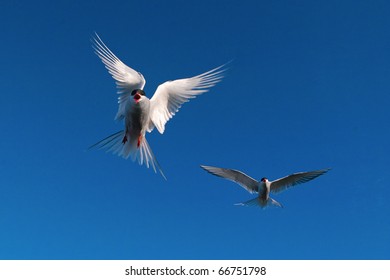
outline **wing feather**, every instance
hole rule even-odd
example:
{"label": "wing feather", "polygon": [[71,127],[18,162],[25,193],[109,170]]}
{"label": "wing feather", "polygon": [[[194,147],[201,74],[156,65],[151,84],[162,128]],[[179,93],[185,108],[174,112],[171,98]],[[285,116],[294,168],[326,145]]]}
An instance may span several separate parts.
{"label": "wing feather", "polygon": [[201,168],[212,174],[232,181],[238,184],[251,193],[255,193],[258,192],[258,188],[259,184],[258,181],[257,181],[244,173],[240,171],[231,169],[221,168],[209,166],[205,166],[201,165]]}
{"label": "wing feather", "polygon": [[331,169],[324,169],[320,170],[306,172],[302,172],[296,173],[290,175],[271,182],[270,189],[271,192],[276,193],[282,192],[288,188],[295,186],[299,184],[305,183],[318,177],[319,176],[324,174],[330,170]]}
{"label": "wing feather", "polygon": [[222,68],[226,65],[222,65],[209,71],[191,78],[180,79],[172,81],[168,81],[158,86],[157,90],[151,99],[151,108],[150,112],[152,121],[154,125],[162,135],[165,129],[165,125],[168,120],[172,118],[182,105],[184,103],[189,101],[189,99],[193,98],[207,91],[218,83],[223,77],[223,73],[226,69]]}
{"label": "wing feather", "polygon": [[115,56],[111,50],[107,47],[97,34],[92,39],[95,52],[104,64],[108,71],[116,81],[117,87],[117,92],[120,96],[118,98],[118,102],[119,106],[117,114],[115,119],[120,120],[125,116],[126,108],[131,92],[135,89],[143,89],[146,82],[142,74],[124,64],[119,58]]}

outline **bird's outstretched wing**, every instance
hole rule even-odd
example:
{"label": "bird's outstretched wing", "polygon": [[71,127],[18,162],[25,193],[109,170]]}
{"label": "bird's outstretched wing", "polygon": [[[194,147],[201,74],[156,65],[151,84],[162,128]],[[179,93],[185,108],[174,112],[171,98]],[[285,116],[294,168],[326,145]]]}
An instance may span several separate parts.
{"label": "bird's outstretched wing", "polygon": [[225,70],[223,65],[209,71],[191,78],[180,79],[166,82],[158,86],[156,91],[150,101],[151,103],[150,116],[154,125],[162,135],[164,131],[166,122],[175,115],[184,102],[188,102],[190,98],[195,98],[196,96],[206,92],[223,78],[222,74]]}
{"label": "bird's outstretched wing", "polygon": [[259,185],[257,181],[240,171],[231,169],[221,168],[201,165],[201,169],[202,168],[212,174],[232,181],[238,184],[251,193],[255,193],[258,192],[258,187]]}
{"label": "bird's outstretched wing", "polygon": [[131,93],[134,89],[143,89],[146,82],[142,74],[124,64],[120,59],[116,57],[113,53],[103,42],[97,34],[94,35],[96,36],[92,38],[93,43],[93,47],[96,53],[105,65],[108,71],[116,81],[119,96],[118,99],[119,106],[117,114],[115,119],[119,120],[124,118],[125,114],[126,106],[129,101]]}
{"label": "bird's outstretched wing", "polygon": [[314,179],[323,174],[329,171],[331,169],[325,169],[321,170],[317,170],[315,171],[303,172],[295,173],[285,177],[276,180],[271,182],[270,189],[271,192],[274,193],[282,192],[288,188],[307,182]]}

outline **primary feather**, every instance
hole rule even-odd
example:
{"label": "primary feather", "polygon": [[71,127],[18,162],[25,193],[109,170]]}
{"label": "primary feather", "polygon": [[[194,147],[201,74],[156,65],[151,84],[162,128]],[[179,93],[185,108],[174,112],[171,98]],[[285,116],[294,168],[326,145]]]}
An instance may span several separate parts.
{"label": "primary feather", "polygon": [[248,192],[253,193],[258,192],[258,188],[259,184],[258,181],[257,181],[244,173],[240,171],[232,169],[222,168],[201,165],[202,168],[208,172],[212,174],[232,181],[238,184],[248,191]]}
{"label": "primary feather", "polygon": [[318,170],[306,172],[302,172],[296,173],[290,175],[276,180],[271,182],[270,189],[270,191],[274,193],[278,193],[283,191],[291,187],[295,186],[299,184],[305,183],[316,178],[321,175],[329,171],[331,169],[321,169],[323,170]]}
{"label": "primary feather", "polygon": [[151,99],[151,120],[158,131],[162,134],[165,129],[165,125],[168,120],[172,118],[182,105],[184,103],[189,101],[189,99],[194,98],[198,95],[208,91],[208,89],[216,84],[223,78],[222,74],[225,70],[223,65],[204,73],[191,78],[180,79],[172,81],[168,81],[158,86],[157,90]]}
{"label": "primary feather", "polygon": [[119,96],[118,99],[119,107],[115,119],[120,120],[124,118],[126,114],[126,108],[131,97],[132,91],[136,89],[143,89],[146,83],[146,82],[142,74],[126,65],[118,58],[113,54],[111,50],[107,47],[97,34],[94,34],[97,36],[93,38],[93,45],[95,52],[103,62],[108,71],[116,81]]}

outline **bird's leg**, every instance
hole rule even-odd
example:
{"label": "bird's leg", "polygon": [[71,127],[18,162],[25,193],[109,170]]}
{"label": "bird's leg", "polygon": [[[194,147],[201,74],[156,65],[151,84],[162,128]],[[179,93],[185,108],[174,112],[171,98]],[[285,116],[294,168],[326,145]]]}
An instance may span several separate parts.
{"label": "bird's leg", "polygon": [[142,140],[142,134],[140,134],[138,138],[137,147],[138,149],[140,145]]}

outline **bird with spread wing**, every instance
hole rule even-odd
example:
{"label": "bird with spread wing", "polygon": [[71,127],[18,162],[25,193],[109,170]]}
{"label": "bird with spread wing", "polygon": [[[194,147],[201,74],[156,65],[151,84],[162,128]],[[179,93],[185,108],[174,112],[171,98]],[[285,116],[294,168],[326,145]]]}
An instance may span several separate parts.
{"label": "bird with spread wing", "polygon": [[124,129],[107,137],[89,148],[94,147],[107,150],[125,158],[132,157],[134,162],[137,158],[140,165],[151,166],[155,172],[159,171],[165,179],[165,176],[145,137],[146,132],[150,132],[155,128],[163,135],[166,123],[170,120],[184,103],[207,91],[222,80],[225,69],[223,65],[202,74],[193,77],[168,81],[158,86],[154,94],[150,99],[145,95],[144,88],[146,82],[144,76],[139,72],[124,64],[103,42],[97,34],[93,39],[93,45],[95,52],[102,61],[109,72],[115,80],[118,88],[118,101],[119,107],[115,119],[118,120],[124,120]]}
{"label": "bird with spread wing", "polygon": [[272,181],[270,181],[265,177],[258,181],[254,179],[242,172],[237,170],[231,169],[208,166],[200,165],[203,169],[212,174],[232,181],[238,184],[251,193],[258,193],[258,197],[245,202],[236,204],[236,205],[253,206],[259,206],[262,208],[272,205],[280,207],[284,207],[281,204],[269,196],[270,193],[278,193],[296,185],[307,182],[316,178],[319,176],[324,174],[331,169],[325,169],[306,172],[302,172],[294,173],[285,177]]}

